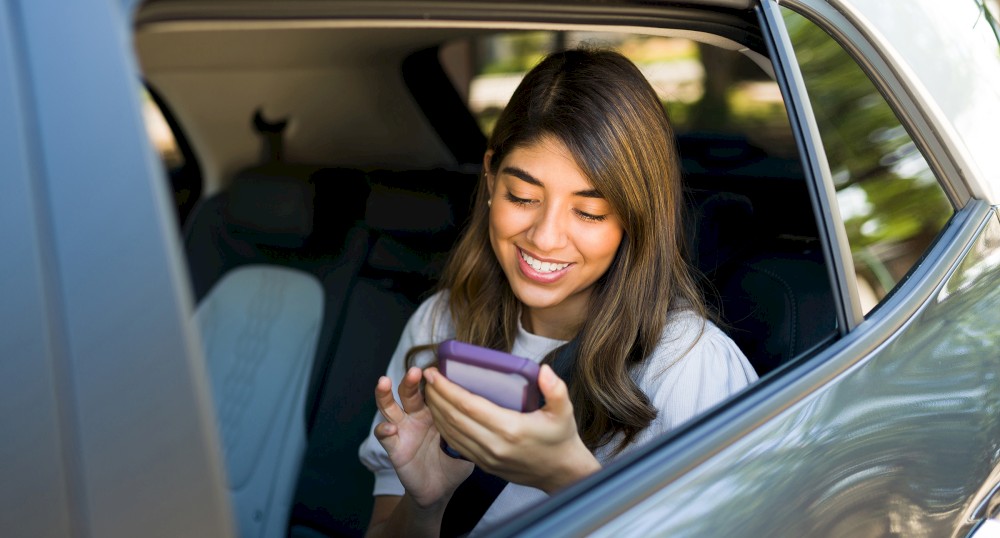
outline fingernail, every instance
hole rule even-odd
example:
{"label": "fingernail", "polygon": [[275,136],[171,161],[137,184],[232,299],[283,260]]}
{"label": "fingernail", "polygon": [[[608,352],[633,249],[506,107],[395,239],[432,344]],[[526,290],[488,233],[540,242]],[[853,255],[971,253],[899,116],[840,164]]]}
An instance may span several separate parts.
{"label": "fingernail", "polygon": [[540,382],[546,385],[551,386],[555,381],[554,377],[554,373],[550,366],[546,364],[547,365],[542,365],[540,372]]}
{"label": "fingernail", "polygon": [[428,370],[424,372],[424,377],[428,383],[433,385],[437,379],[437,373],[433,370]]}

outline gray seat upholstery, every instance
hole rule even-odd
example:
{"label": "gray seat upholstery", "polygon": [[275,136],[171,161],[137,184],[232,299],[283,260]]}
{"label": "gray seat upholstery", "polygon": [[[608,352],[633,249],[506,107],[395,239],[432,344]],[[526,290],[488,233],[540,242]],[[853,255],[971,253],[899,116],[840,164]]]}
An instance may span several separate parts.
{"label": "gray seat upholstery", "polygon": [[189,219],[185,240],[197,306],[195,317],[201,333],[236,520],[242,537],[274,537],[287,535],[288,517],[307,441],[307,425],[318,384],[323,375],[351,288],[367,252],[368,237],[359,223],[368,189],[363,173],[274,163],[239,173],[228,189],[201,203]]}
{"label": "gray seat upholstery", "polygon": [[200,329],[226,466],[229,488],[240,535],[246,537],[283,536],[299,467],[306,445],[305,422],[302,415],[309,373],[315,355],[323,317],[323,290],[318,278],[303,271],[270,265],[257,264],[242,266],[226,273],[198,305],[195,318]]}

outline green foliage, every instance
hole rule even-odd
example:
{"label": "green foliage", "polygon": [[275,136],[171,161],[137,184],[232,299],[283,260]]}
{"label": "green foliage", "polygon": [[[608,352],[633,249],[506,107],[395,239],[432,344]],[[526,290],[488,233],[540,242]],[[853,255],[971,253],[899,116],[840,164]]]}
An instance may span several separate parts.
{"label": "green foliage", "polygon": [[553,50],[557,40],[555,32],[537,31],[539,32],[518,32],[502,35],[491,44],[501,50],[494,54],[494,60],[483,67],[482,74],[503,74],[522,73],[526,72],[543,59],[545,55]]}
{"label": "green foliage", "polygon": [[[793,44],[830,165],[835,177],[839,193],[860,189],[864,193],[865,203],[842,207],[849,242],[859,261],[872,260],[872,246],[881,252],[889,252],[887,246],[921,240],[923,244],[915,245],[909,250],[925,248],[928,241],[942,228],[952,212],[949,201],[907,133],[871,81],[842,47],[821,29],[789,10],[784,10],[786,26]],[[887,264],[888,259],[876,260]]]}

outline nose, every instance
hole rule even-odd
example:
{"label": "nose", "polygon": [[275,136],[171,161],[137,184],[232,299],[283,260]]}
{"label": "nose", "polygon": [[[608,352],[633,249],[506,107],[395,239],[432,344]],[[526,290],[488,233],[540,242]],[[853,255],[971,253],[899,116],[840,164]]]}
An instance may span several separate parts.
{"label": "nose", "polygon": [[538,213],[538,216],[528,231],[527,237],[538,251],[538,255],[553,252],[565,246],[567,242],[568,213],[552,206],[548,206]]}

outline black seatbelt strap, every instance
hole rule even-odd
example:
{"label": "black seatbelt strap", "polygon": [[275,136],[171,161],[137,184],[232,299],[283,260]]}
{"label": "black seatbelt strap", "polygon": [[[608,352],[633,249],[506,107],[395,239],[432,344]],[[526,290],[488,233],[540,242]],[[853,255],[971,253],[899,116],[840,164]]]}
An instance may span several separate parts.
{"label": "black seatbelt strap", "polygon": [[[464,536],[472,530],[507,485],[508,481],[484,471],[476,466],[470,476],[457,488],[447,506],[443,517],[440,537],[445,538]],[[569,385],[572,381],[573,366],[578,346],[576,339],[561,348],[550,364],[554,372]]]}
{"label": "black seatbelt strap", "polygon": [[466,535],[472,530],[509,482],[494,475],[487,473],[480,468],[476,466],[469,478],[464,481],[455,492],[446,508],[443,518],[440,537],[445,538],[452,538]]}

